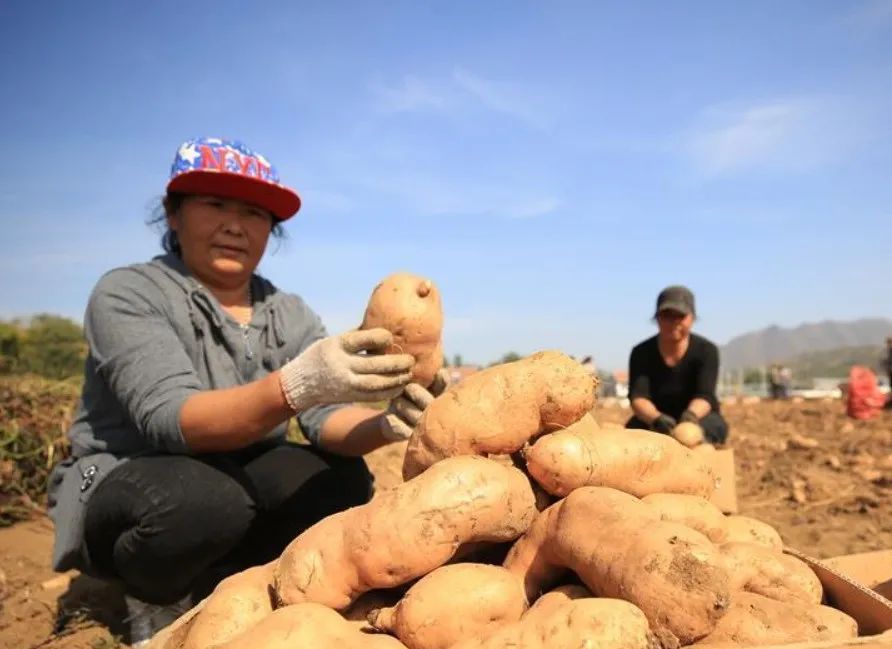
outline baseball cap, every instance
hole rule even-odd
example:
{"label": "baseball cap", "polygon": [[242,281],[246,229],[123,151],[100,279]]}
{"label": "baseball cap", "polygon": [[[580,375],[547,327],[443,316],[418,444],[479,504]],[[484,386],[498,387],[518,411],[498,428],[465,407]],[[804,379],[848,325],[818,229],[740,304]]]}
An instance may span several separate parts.
{"label": "baseball cap", "polygon": [[265,157],[237,141],[206,137],[186,141],[178,149],[172,166],[167,191],[195,194],[204,194],[245,201],[269,211],[281,222],[294,215],[300,209],[301,199],[295,191],[281,184],[277,172]]}
{"label": "baseball cap", "polygon": [[687,315],[688,314],[696,315],[694,295],[687,287],[679,285],[674,285],[666,288],[661,291],[658,296],[656,306],[656,315],[665,310],[673,310]]}

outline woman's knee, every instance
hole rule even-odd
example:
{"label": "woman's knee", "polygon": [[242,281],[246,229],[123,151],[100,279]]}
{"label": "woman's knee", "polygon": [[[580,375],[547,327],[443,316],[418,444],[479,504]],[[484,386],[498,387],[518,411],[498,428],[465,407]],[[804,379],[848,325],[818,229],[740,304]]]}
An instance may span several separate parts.
{"label": "woman's knee", "polygon": [[158,456],[131,460],[115,469],[98,487],[87,507],[86,540],[89,553],[99,571],[142,580],[139,575],[146,572],[146,580],[170,578],[170,571],[181,571],[191,563],[202,564],[206,558],[215,559],[237,544],[250,527],[254,514],[252,501],[239,483],[223,472],[192,458],[177,456]]}

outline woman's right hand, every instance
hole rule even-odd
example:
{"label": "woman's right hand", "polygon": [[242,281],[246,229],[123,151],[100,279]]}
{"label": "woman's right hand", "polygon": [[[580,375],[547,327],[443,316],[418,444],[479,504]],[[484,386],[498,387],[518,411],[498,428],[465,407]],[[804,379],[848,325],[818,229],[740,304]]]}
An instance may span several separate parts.
{"label": "woman's right hand", "polygon": [[412,379],[411,370],[415,361],[410,354],[388,354],[384,353],[392,342],[392,334],[383,328],[366,330],[357,330],[319,340],[311,345],[299,356],[282,367],[279,378],[283,393],[290,407],[296,412],[321,404],[383,401],[395,398]]}

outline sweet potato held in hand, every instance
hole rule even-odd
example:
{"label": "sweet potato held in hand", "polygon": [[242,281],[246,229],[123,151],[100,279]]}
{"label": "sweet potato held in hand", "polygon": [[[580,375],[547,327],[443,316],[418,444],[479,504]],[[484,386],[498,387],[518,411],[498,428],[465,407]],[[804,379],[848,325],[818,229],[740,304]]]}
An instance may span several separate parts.
{"label": "sweet potato held in hand", "polygon": [[385,328],[393,334],[393,343],[386,353],[406,353],[415,357],[416,363],[413,369],[413,380],[425,387],[429,386],[443,363],[443,358],[441,337],[443,324],[442,306],[438,289],[430,280],[407,273],[396,273],[383,280],[373,289],[360,329]]}

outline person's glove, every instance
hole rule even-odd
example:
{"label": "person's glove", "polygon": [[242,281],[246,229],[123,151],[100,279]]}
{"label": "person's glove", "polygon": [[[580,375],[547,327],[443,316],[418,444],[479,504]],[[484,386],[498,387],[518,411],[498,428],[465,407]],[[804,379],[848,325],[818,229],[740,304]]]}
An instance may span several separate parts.
{"label": "person's glove", "polygon": [[700,419],[692,410],[686,409],[681,415],[679,419],[679,423],[684,422],[699,423]]}
{"label": "person's glove", "polygon": [[678,422],[672,417],[665,414],[661,414],[652,421],[650,427],[653,431],[665,434],[670,434]]}
{"label": "person's glove", "polygon": [[409,438],[425,410],[435,398],[444,392],[449,382],[449,371],[445,368],[438,371],[430,387],[426,389],[418,383],[409,383],[398,397],[392,400],[387,411],[381,420],[381,432],[383,437],[390,441],[401,441]]}
{"label": "person's glove", "polygon": [[319,340],[308,347],[304,352],[281,368],[279,378],[282,391],[289,406],[297,413],[319,404],[384,401],[395,398],[411,380],[411,369],[414,364],[414,357],[408,354],[387,354],[383,353],[392,342],[392,333],[382,328],[357,330]]}

